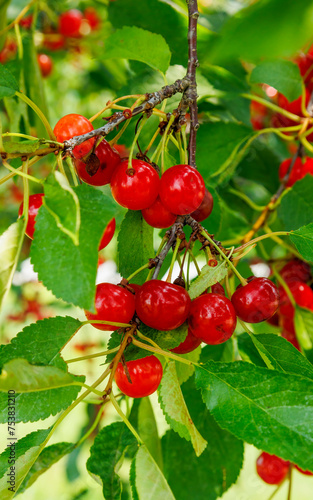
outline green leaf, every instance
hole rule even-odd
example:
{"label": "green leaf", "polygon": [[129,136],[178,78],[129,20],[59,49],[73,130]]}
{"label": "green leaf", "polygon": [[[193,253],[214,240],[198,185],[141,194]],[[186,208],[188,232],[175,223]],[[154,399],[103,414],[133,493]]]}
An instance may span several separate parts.
{"label": "green leaf", "polygon": [[220,36],[216,38],[216,42],[213,46],[213,50],[208,54],[210,61],[223,61],[238,57],[242,60],[257,61],[266,57],[272,58],[293,56],[296,51],[305,45],[311,38],[311,29],[313,17],[313,8],[311,0],[299,0],[295,3],[291,0],[260,0],[241,10],[227,21],[221,31]]}
{"label": "green leaf", "polygon": [[[194,365],[192,364],[188,365],[177,360],[176,365],[176,371],[178,379],[180,385],[187,381],[194,373]],[[191,361],[195,363],[199,361],[202,350],[200,345],[199,347],[197,348],[191,352],[186,354],[180,355],[179,356],[183,358]]]}
{"label": "green leaf", "polygon": [[[141,324],[140,329],[141,333],[153,340],[161,349],[171,349],[178,346],[182,342],[184,341],[187,335],[188,325],[185,323],[176,329],[168,331],[158,331]],[[131,343],[127,347],[124,353],[126,362],[127,361],[138,359],[151,355],[151,352],[138,347]],[[108,345],[108,349],[112,349],[120,345],[121,341],[121,336],[116,330],[111,336]],[[106,362],[107,363],[111,362],[116,354],[114,353],[107,355]],[[144,339],[138,339],[143,343],[149,345]]]}
{"label": "green leaf", "polygon": [[0,99],[4,97],[10,97],[15,95],[15,92],[19,90],[19,88],[16,80],[12,73],[4,66],[0,63]]}
{"label": "green leaf", "polygon": [[201,274],[192,282],[188,291],[189,294],[192,300],[197,297],[203,293],[207,288],[215,284],[225,278],[228,269],[225,261],[220,261],[217,266],[213,267],[206,265],[201,269]]}
{"label": "green leaf", "polygon": [[312,349],[313,345],[313,312],[310,310],[297,306],[296,305],[295,312],[294,323],[295,325],[296,335],[302,348],[306,350]]}
{"label": "green leaf", "polygon": [[121,498],[122,487],[120,479],[117,473],[121,466],[124,459],[125,453],[129,447],[135,447],[137,442],[133,435],[123,422],[117,422],[105,427],[98,433],[90,450],[90,456],[87,461],[87,470],[93,475],[100,478],[103,486],[103,494],[106,500],[117,500]]}
{"label": "green leaf", "polygon": [[76,246],[79,244],[80,215],[80,208],[78,196],[71,187],[66,177],[57,171],[49,175],[44,185],[45,195],[43,199],[43,204],[54,218],[59,229],[71,238]]}
{"label": "green leaf", "polygon": [[132,463],[132,472],[131,476],[132,490],[135,490],[137,500],[158,500],[162,498],[162,500],[175,500],[172,492],[164,476],[150,454],[147,448],[144,445],[140,447],[135,456]]}
{"label": "green leaf", "polygon": [[176,366],[174,361],[169,361],[169,362],[164,371],[160,386],[158,391],[159,395],[159,402],[164,414],[166,420],[173,430],[177,432],[180,436],[191,442],[197,456],[201,455],[207,445],[207,441],[203,438],[197,429],[191,418],[182,393],[176,371]]}
{"label": "green leaf", "polygon": [[118,58],[129,59],[143,62],[155,69],[165,73],[169,66],[171,57],[171,52],[166,42],[162,36],[142,29],[135,26],[131,27],[126,26],[111,35],[105,42],[105,49],[102,56],[106,59],[111,58]]}
{"label": "green leaf", "polygon": [[[8,500],[14,497],[16,492],[35,461],[41,450],[41,446],[47,437],[51,429],[45,429],[34,432],[17,441],[10,441],[10,445],[0,456],[0,495],[2,500]],[[10,453],[15,454],[15,464],[9,464]],[[6,474],[12,474],[12,484],[7,482],[10,480]]]}
{"label": "green leaf", "polygon": [[8,153],[15,154],[27,154],[31,153],[35,151],[39,148],[40,144],[39,138],[38,140],[32,140],[19,142],[9,141],[4,141],[3,143],[4,151]]}
{"label": "green leaf", "polygon": [[173,431],[168,431],[162,439],[162,446],[164,457],[164,473],[177,500],[214,500],[222,495],[237,480],[243,461],[243,443],[226,431],[219,427],[204,405],[200,394],[196,390],[193,378],[182,386],[183,395],[190,411],[191,417],[201,433],[207,441],[208,445],[200,457],[196,456],[190,443],[182,439]]}
{"label": "green leaf", "polygon": [[36,218],[36,235],[31,247],[31,260],[40,279],[47,288],[53,292],[55,296],[87,310],[94,311],[95,286],[98,260],[98,247],[106,226],[116,211],[112,198],[91,186],[83,184],[73,189],[79,200],[81,221],[79,233],[79,246],[76,246],[70,237],[58,228],[54,217],[48,211],[45,206],[41,207]]}
{"label": "green leaf", "polygon": [[292,188],[286,192],[286,193],[282,198],[280,205],[278,209],[278,214],[284,225],[286,230],[296,230],[312,222],[313,204],[313,199],[312,195],[313,187],[313,176],[309,175],[297,182],[296,182]]}
{"label": "green leaf", "polygon": [[5,392],[11,389],[18,393],[26,393],[39,391],[72,385],[74,381],[73,376],[55,367],[49,366],[40,366],[32,365],[26,360],[19,357],[8,362],[2,367],[2,371],[0,377],[0,391]]}
{"label": "green leaf", "polygon": [[138,432],[141,438],[145,444],[149,452],[162,471],[163,468],[163,462],[161,446],[161,442],[158,435],[158,431],[154,413],[149,397],[145,397],[138,400],[140,401],[138,411]]}
{"label": "green leaf", "polygon": [[[149,258],[154,258],[153,239],[153,228],[146,223],[142,216],[140,211],[134,211],[128,210],[119,230],[118,237],[118,268],[121,275],[126,278],[139,268],[148,263]],[[147,277],[149,270],[144,270],[133,278],[130,282],[138,284],[143,284]]]}
{"label": "green leaf", "polygon": [[[232,339],[230,339],[222,344],[214,345],[206,345],[201,349],[201,353],[200,360],[202,364],[209,360],[218,361],[228,362],[233,360],[234,354],[234,348],[233,344]],[[238,336],[238,341],[241,336],[242,335]],[[264,363],[261,365],[264,366]]]}
{"label": "green leaf", "polygon": [[290,61],[282,60],[277,60],[275,61],[264,61],[253,69],[250,78],[250,83],[265,83],[273,87],[283,94],[290,102],[296,99],[301,95],[302,89],[302,79],[299,68],[296,64]]}
{"label": "green leaf", "polygon": [[202,124],[198,131],[197,140],[197,165],[200,172],[205,180],[216,176],[228,168],[234,162],[235,158],[239,161],[240,155],[237,154],[244,141],[253,135],[253,131],[248,127],[234,123],[218,122]]}
{"label": "green leaf", "polygon": [[24,221],[21,219],[11,225],[0,237],[0,307],[8,290],[10,289],[13,277],[16,267],[20,250],[21,242],[24,235]]}
{"label": "green leaf", "polygon": [[41,475],[49,469],[53,465],[66,455],[70,453],[75,447],[74,443],[60,442],[47,447],[43,449],[43,450],[23,481],[19,491],[21,493],[31,486],[38,478]]}
{"label": "green leaf", "polygon": [[293,232],[291,232],[290,237],[291,241],[293,242],[297,249],[306,260],[313,262],[313,223],[311,223],[305,226],[304,226]]}
{"label": "green leaf", "polygon": [[202,392],[203,399],[207,407],[221,427],[231,432],[237,437],[268,453],[277,455],[284,459],[296,463],[305,470],[313,470],[313,457],[306,451],[313,441],[313,430],[310,424],[313,413],[313,383],[306,378],[292,374],[287,374],[280,371],[257,367],[249,363],[244,362],[222,363],[207,362],[204,366],[196,367],[196,385]]}
{"label": "green leaf", "polygon": [[[11,360],[17,358],[21,358],[26,359],[29,363],[54,366],[64,371],[67,371],[67,366],[59,354],[60,350],[64,347],[81,326],[79,321],[70,317],[56,317],[54,318],[45,319],[24,328],[9,344],[0,346],[0,367]],[[16,422],[37,421],[35,420],[44,419],[51,415],[55,415],[60,411],[68,407],[76,397],[81,388],[76,386],[48,390],[36,393],[16,394]],[[7,422],[7,395],[0,393],[0,423]]]}

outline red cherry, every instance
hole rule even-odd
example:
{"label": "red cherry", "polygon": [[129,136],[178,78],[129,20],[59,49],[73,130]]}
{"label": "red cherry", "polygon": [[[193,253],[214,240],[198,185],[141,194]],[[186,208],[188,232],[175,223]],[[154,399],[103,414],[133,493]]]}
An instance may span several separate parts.
{"label": "red cherry", "polygon": [[102,186],[110,183],[112,175],[116,167],[120,161],[120,157],[116,150],[110,146],[108,142],[104,140],[95,149],[94,153],[100,162],[96,173],[92,176],[87,172],[88,168],[86,163],[79,159],[75,159],[75,165],[79,176],[81,180],[90,185],[97,186]]}
{"label": "red cherry", "polygon": [[[301,102],[302,104],[302,95],[297,99],[293,101],[289,101],[284,95],[278,93],[278,105],[282,108],[298,116],[303,117]],[[291,126],[298,125],[298,123],[291,119],[286,117],[278,112],[274,117],[274,121],[273,125],[276,127],[287,127]],[[307,108],[310,98],[310,92],[306,89],[305,105]],[[306,137],[309,141],[313,139],[313,133]]]}
{"label": "red cherry", "polygon": [[305,262],[298,259],[294,259],[290,261],[281,269],[280,274],[284,280],[289,282],[293,280],[298,281],[306,282],[310,280],[312,276],[310,266]]}
{"label": "red cherry", "polygon": [[[132,293],[117,285],[108,283],[102,283],[97,285],[96,290],[95,305],[96,313],[92,313],[88,311],[84,311],[88,320],[97,320],[110,321],[120,323],[128,323],[133,317],[135,310],[135,299]],[[109,331],[116,330],[117,326],[102,324],[93,324],[94,327],[100,330]]]}
{"label": "red cherry", "polygon": [[232,335],[236,327],[236,314],[230,300],[222,295],[210,293],[201,296],[192,301],[188,321],[189,327],[193,334],[207,344],[212,345],[220,344],[228,340]]}
{"label": "red cherry", "polygon": [[25,29],[30,29],[30,28],[32,24],[33,19],[33,15],[31,14],[24,17],[19,21],[19,25]]}
{"label": "red cherry", "polygon": [[149,207],[143,210],[142,211],[142,215],[146,222],[151,226],[157,228],[167,228],[171,226],[176,220],[177,216],[174,214],[168,211],[161,201],[159,197],[157,197],[156,201]]}
{"label": "red cherry", "polygon": [[129,156],[129,151],[127,147],[125,145],[121,144],[114,144],[114,147],[122,159],[130,157]]}
{"label": "red cherry", "polygon": [[111,219],[106,227],[99,246],[99,251],[105,248],[111,241],[114,235],[114,234],[116,227],[116,221],[114,217],[113,219]]}
{"label": "red cherry", "polygon": [[210,192],[205,187],[205,192],[203,200],[200,205],[195,211],[190,214],[196,221],[201,222],[207,218],[208,218],[211,213],[213,209],[213,205],[214,201],[212,196]]}
{"label": "red cherry", "polygon": [[60,16],[59,21],[59,31],[63,36],[67,37],[71,37],[78,38],[82,36],[80,32],[81,27],[83,19],[83,14],[79,10],[75,9],[68,10],[70,11],[65,12]]}
{"label": "red cherry", "polygon": [[237,316],[242,320],[249,323],[258,323],[268,319],[275,314],[279,305],[279,293],[277,288],[268,278],[252,278],[246,286],[239,285],[232,296],[231,300],[236,312]]}
{"label": "red cherry", "polygon": [[43,45],[48,49],[52,51],[57,51],[63,49],[65,45],[65,38],[55,30],[49,30],[51,31],[45,33],[44,36],[44,40]]}
{"label": "red cherry", "polygon": [[217,294],[225,296],[225,291],[223,287],[220,283],[215,283],[217,284],[212,285],[211,289],[213,294]]}
{"label": "red cherry", "polygon": [[11,60],[15,57],[17,50],[17,45],[15,41],[8,39],[6,39],[3,49],[0,52],[0,63],[4,65],[7,61]]}
{"label": "red cherry", "polygon": [[[298,281],[287,281],[287,284],[295,300],[296,304],[302,307],[309,309],[313,311],[313,290],[309,286],[302,282]],[[289,318],[293,318],[295,312],[293,307],[288,297],[286,292],[283,287],[279,287],[280,299],[279,310],[280,314]]]}
{"label": "red cherry", "polygon": [[312,47],[307,54],[302,53],[297,57],[295,62],[296,62],[300,70],[302,77],[304,77],[304,82],[311,93],[313,89],[312,85],[313,73],[313,60]]}
{"label": "red cherry", "polygon": [[189,214],[197,209],[203,201],[205,193],[205,185],[202,176],[192,167],[188,165],[175,165],[169,169],[162,175],[160,185],[160,197],[162,202],[169,211],[176,214],[181,215]]}
{"label": "red cherry", "polygon": [[37,55],[40,70],[43,77],[46,77],[50,75],[52,71],[53,65],[53,63],[51,59],[48,55],[44,54],[38,54],[38,57]]}
{"label": "red cherry", "polygon": [[132,384],[129,382],[122,363],[118,364],[115,374],[115,381],[120,390],[129,397],[138,398],[149,396],[156,391],[161,381],[163,373],[162,363],[154,355],[140,359],[126,362],[126,364]]}
{"label": "red cherry", "polygon": [[305,475],[312,476],[313,476],[313,473],[312,472],[307,470],[305,471],[299,467],[300,466],[295,465],[295,468],[301,473]]}
{"label": "red cherry", "polygon": [[267,323],[268,323],[273,326],[279,326],[279,317],[278,313],[275,313],[272,317],[267,320],[266,319]]}
{"label": "red cherry", "polygon": [[300,346],[295,334],[293,334],[285,330],[283,330],[281,334],[281,336],[291,343],[296,349],[300,351]]}
{"label": "red cherry", "polygon": [[[29,199],[28,220],[25,232],[28,237],[32,239],[33,239],[34,235],[35,225],[35,219],[39,210],[40,207],[42,206],[44,193],[40,193],[40,194],[29,195]],[[20,206],[18,214],[20,218],[21,215],[22,217],[23,211],[23,201]]]}
{"label": "red cherry", "polygon": [[136,294],[140,291],[141,287],[142,286],[138,284],[134,284],[130,283],[129,286],[130,287],[132,288],[135,294]]}
{"label": "red cherry", "polygon": [[[68,114],[61,118],[57,123],[54,128],[54,133],[58,142],[63,142],[70,139],[75,136],[81,135],[93,131],[94,129],[92,123],[88,119],[81,115],[77,114]],[[85,141],[81,144],[77,146],[73,149],[73,156],[76,158],[81,158],[88,154],[92,148],[97,138],[93,137]]]}
{"label": "red cherry", "polygon": [[132,168],[129,169],[127,159],[119,163],[113,173],[111,180],[111,188],[114,199],[122,206],[132,210],[140,210],[150,207],[155,201],[158,194],[160,181],[157,173],[151,165],[141,160],[132,160]]}
{"label": "red cherry", "polygon": [[142,285],[141,289],[136,296],[136,311],[138,316],[141,321],[152,328],[163,331],[172,330],[182,325],[187,318],[189,312],[191,300],[186,290],[177,285],[157,280],[150,280]]}
{"label": "red cherry", "polygon": [[94,30],[92,31],[99,29],[101,22],[101,20],[97,13],[96,9],[93,8],[93,7],[89,7],[85,9],[84,13],[84,17],[88,22],[90,26],[91,30]]}
{"label": "red cherry", "polygon": [[269,484],[280,484],[287,475],[289,469],[290,463],[289,461],[286,461],[274,455],[271,455],[263,451],[256,461],[256,466],[257,472],[261,479],[265,482]]}
{"label": "red cherry", "polygon": [[201,339],[195,336],[189,328],[188,331],[187,335],[184,341],[176,347],[170,350],[173,352],[179,354],[185,354],[191,352],[197,348],[201,343]]}
{"label": "red cherry", "polygon": [[[313,175],[313,158],[305,158],[304,161],[300,158],[297,158],[290,173],[288,180],[285,187],[292,187],[297,181],[302,179],[308,174]],[[279,178],[281,182],[288,171],[290,164],[292,160],[291,158],[284,160],[281,164],[279,168]]]}

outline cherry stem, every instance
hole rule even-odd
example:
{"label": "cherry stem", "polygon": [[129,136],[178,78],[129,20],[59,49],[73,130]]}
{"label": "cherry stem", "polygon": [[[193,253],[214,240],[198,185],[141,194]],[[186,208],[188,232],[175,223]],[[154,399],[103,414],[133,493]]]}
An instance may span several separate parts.
{"label": "cherry stem", "polygon": [[72,358],[68,360],[65,360],[66,363],[71,363],[81,361],[88,359],[91,359],[104,356],[118,351],[119,347],[120,346],[117,347],[109,350],[103,351],[97,353],[84,356],[75,358]]}
{"label": "cherry stem", "polygon": [[287,117],[296,122],[301,122],[302,118],[270,102],[263,98],[253,95],[244,93],[240,95],[242,96],[241,97],[248,99],[252,101],[255,101],[261,104],[262,104],[272,110]]}
{"label": "cherry stem", "polygon": [[179,247],[181,243],[181,239],[177,238],[174,250],[170,267],[169,272],[167,277],[166,282],[171,283],[172,275],[173,270],[177,255]]}
{"label": "cherry stem", "polygon": [[289,482],[288,489],[288,493],[287,500],[291,500],[292,486],[292,473],[293,469],[292,465],[290,465],[288,474]]}
{"label": "cherry stem", "polygon": [[141,438],[137,432],[131,424],[124,413],[123,413],[114,396],[112,392],[111,392],[109,396],[112,403],[117,412],[125,424],[129,429],[132,433],[140,445],[144,445],[144,443]]}
{"label": "cherry stem", "polygon": [[123,134],[130,123],[131,119],[127,119],[120,131],[117,133],[113,139],[109,141],[110,146],[112,146],[112,147],[116,144],[119,139]]}
{"label": "cherry stem", "polygon": [[230,260],[214,241],[213,239],[209,237],[207,233],[203,230],[200,234],[206,238],[213,246],[219,253],[224,260],[226,260],[229,266],[240,281],[243,286],[247,285],[247,281],[243,278],[239,272]]}
{"label": "cherry stem", "polygon": [[[92,433],[97,427],[101,419],[103,412],[104,405],[108,403],[110,401],[104,401],[100,408],[99,409],[97,415],[92,424],[85,434],[81,437],[81,439],[77,442],[76,447],[79,447]],[[99,404],[99,402],[96,403]]]}
{"label": "cherry stem", "polygon": [[47,119],[43,113],[37,105],[30,99],[27,96],[20,92],[16,91],[15,94],[18,97],[29,105],[41,120],[43,124],[45,127],[50,139],[53,141],[57,141],[54,133]]}
{"label": "cherry stem", "polygon": [[128,95],[120,97],[110,102],[102,109],[90,118],[89,119],[90,122],[94,121],[97,118],[106,111],[111,108],[112,108],[113,105],[123,100],[130,99],[136,99],[143,96],[141,94],[137,94],[135,95]]}
{"label": "cherry stem", "polygon": [[141,122],[136,133],[130,149],[128,164],[128,168],[133,168],[132,166],[132,162],[134,150],[143,127],[145,124],[147,120],[147,115],[142,115],[141,120]]}
{"label": "cherry stem", "polygon": [[188,253],[192,260],[196,268],[198,275],[202,274],[201,273],[201,271],[198,264],[196,259],[191,249],[188,249]]}
{"label": "cherry stem", "polygon": [[43,181],[40,180],[24,172],[14,168],[3,159],[2,158],[2,162],[3,166],[13,173],[15,176],[15,174],[27,179],[38,184],[43,184]]}
{"label": "cherry stem", "polygon": [[137,328],[137,333],[138,337],[142,339],[143,340],[144,340],[149,343],[153,346],[158,349],[160,349],[158,345],[151,339],[142,334]]}
{"label": "cherry stem", "polygon": [[236,196],[240,198],[248,204],[253,210],[258,211],[263,211],[265,208],[265,206],[260,206],[256,204],[244,193],[232,188],[231,187],[228,191]]}
{"label": "cherry stem", "polygon": [[109,321],[97,320],[86,320],[81,323],[82,326],[89,324],[95,323],[96,324],[111,325],[118,328],[127,328],[133,326],[130,324],[113,322]]}
{"label": "cherry stem", "polygon": [[72,158],[71,157],[67,157],[66,160],[66,162],[68,166],[71,173],[72,179],[73,179],[73,183],[75,187],[78,186],[78,183],[75,168],[73,164]]}
{"label": "cherry stem", "polygon": [[279,283],[284,289],[291,303],[294,308],[296,307],[296,303],[291,291],[287,284],[280,274],[278,272],[274,263],[271,267],[272,267],[272,270],[275,277]]}
{"label": "cherry stem", "polygon": [[236,253],[243,250],[251,245],[253,245],[264,239],[275,236],[289,236],[290,233],[286,231],[280,231],[278,232],[274,232],[270,234],[266,234],[253,239],[237,248],[232,252],[235,253]]}
{"label": "cherry stem", "polygon": [[25,15],[31,7],[37,0],[31,0],[21,11],[18,15],[13,21],[0,31],[0,36],[7,32],[8,31],[17,24],[19,23],[19,22]]}
{"label": "cherry stem", "polygon": [[191,365],[199,366],[198,363],[191,361],[193,360],[188,360],[184,358],[178,356],[169,352],[165,351],[160,348],[151,347],[139,341],[137,341],[133,336],[132,343],[137,346],[141,348],[161,355],[167,358],[173,359],[180,362],[184,364]]}
{"label": "cherry stem", "polygon": [[142,271],[148,268],[149,268],[150,264],[151,263],[148,263],[138,269],[127,278],[126,280],[129,282],[131,279]]}

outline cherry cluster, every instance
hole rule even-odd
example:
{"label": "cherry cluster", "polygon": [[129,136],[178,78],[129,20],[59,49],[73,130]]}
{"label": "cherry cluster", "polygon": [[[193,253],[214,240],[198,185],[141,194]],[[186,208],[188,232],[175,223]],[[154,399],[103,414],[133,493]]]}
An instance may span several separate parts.
{"label": "cherry cluster", "polygon": [[[256,469],[259,476],[262,480],[268,484],[274,485],[278,485],[286,478],[289,471],[292,465],[289,461],[286,461],[274,455],[271,455],[263,451],[256,461]],[[295,466],[296,469],[303,474],[310,476],[313,475],[310,471],[305,471],[296,465]]]}

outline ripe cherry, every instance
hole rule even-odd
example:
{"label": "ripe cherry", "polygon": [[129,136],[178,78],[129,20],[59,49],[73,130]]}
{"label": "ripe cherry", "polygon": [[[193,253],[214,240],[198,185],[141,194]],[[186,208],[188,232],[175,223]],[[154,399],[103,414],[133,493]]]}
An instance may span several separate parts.
{"label": "ripe cherry", "polygon": [[258,458],[256,462],[256,466],[257,472],[261,479],[265,482],[269,484],[280,484],[287,474],[290,466],[290,462],[282,459],[274,455],[271,455],[265,452],[263,452]]}
{"label": "ripe cherry", "polygon": [[[302,96],[301,96],[293,101],[289,101],[284,95],[278,93],[278,105],[282,108],[298,116],[303,117],[302,106]],[[299,123],[283,115],[278,113],[274,117],[274,121],[273,125],[280,127],[287,127],[296,125]],[[306,108],[310,100],[310,92],[306,88],[305,103]],[[313,133],[306,137],[310,142],[313,138]]]}
{"label": "ripe cherry", "polygon": [[297,57],[295,62],[296,62],[300,70],[301,76],[303,77],[304,81],[305,84],[309,91],[310,92],[312,92],[313,88],[313,53],[312,46],[306,54],[302,53]]}
{"label": "ripe cherry", "polygon": [[19,25],[25,29],[30,29],[33,21],[33,15],[31,14],[24,17],[19,21]]}
{"label": "ripe cherry", "polygon": [[192,301],[188,321],[189,327],[193,334],[207,344],[212,345],[220,344],[228,340],[233,333],[236,327],[236,314],[233,306],[230,300],[222,295],[210,293],[198,297]]}
{"label": "ripe cherry", "polygon": [[59,31],[63,36],[68,37],[78,38],[82,36],[80,31],[82,24],[83,19],[83,15],[78,9],[72,9],[60,15],[59,22]]}
{"label": "ripe cherry", "polygon": [[141,160],[132,160],[132,168],[129,168],[127,159],[119,163],[113,173],[111,180],[111,188],[114,199],[122,206],[132,210],[141,210],[149,207],[154,203],[158,195],[160,180],[158,174],[151,165]]}
{"label": "ripe cherry", "polygon": [[225,296],[225,292],[224,287],[219,283],[215,283],[217,284],[212,285],[211,290],[213,294],[217,294]]}
{"label": "ripe cherry", "polygon": [[162,202],[170,212],[180,215],[185,215],[195,211],[203,201],[205,193],[205,185],[202,176],[192,167],[188,165],[175,165],[167,170],[161,177],[160,188],[160,197]]}
{"label": "ripe cherry", "polygon": [[[313,176],[313,158],[305,158],[303,161],[301,158],[297,158],[290,173],[288,180],[285,187],[292,187],[297,181],[302,179],[308,174]],[[279,178],[281,182],[287,173],[292,160],[291,158],[284,160],[281,164],[279,168]]]}
{"label": "ripe cherry", "polygon": [[127,396],[135,398],[147,397],[156,391],[161,381],[163,373],[162,363],[154,355],[140,359],[126,362],[127,369],[132,383],[128,380],[122,363],[118,364],[115,374],[115,381],[120,390]]}
{"label": "ripe cherry", "polygon": [[48,77],[51,73],[52,72],[53,64],[52,60],[48,55],[44,54],[38,54],[38,61],[40,70],[43,77]]}
{"label": "ripe cherry", "polygon": [[[77,114],[68,114],[61,118],[57,123],[54,128],[54,133],[58,142],[63,142],[70,139],[75,136],[81,135],[92,131],[94,129],[92,123],[88,119],[81,115]],[[73,156],[76,158],[81,158],[88,154],[92,148],[97,138],[93,137],[85,141],[81,144],[74,147],[73,152]]]}
{"label": "ripe cherry", "polygon": [[306,282],[311,279],[311,270],[309,265],[305,262],[298,259],[292,259],[281,269],[280,274],[283,279],[288,282],[293,281],[297,281]]}
{"label": "ripe cherry", "polygon": [[97,166],[96,172],[94,173],[89,163],[86,163],[79,159],[75,160],[75,165],[79,176],[81,180],[90,185],[97,186],[102,186],[110,183],[112,175],[116,167],[120,161],[120,157],[116,150],[110,146],[108,142],[104,140],[96,147],[94,153],[100,162]]}
{"label": "ripe cherry", "polygon": [[273,326],[279,326],[279,317],[278,313],[275,313],[272,317],[265,321]]}
{"label": "ripe cherry", "polygon": [[158,280],[151,280],[144,283],[136,297],[136,311],[138,316],[141,321],[152,328],[163,331],[172,330],[180,326],[187,318],[189,312],[191,300],[186,290],[180,286]]}
{"label": "ripe cherry", "polygon": [[[287,284],[292,294],[297,305],[309,309],[313,311],[313,290],[309,286],[302,282],[298,281],[287,281]],[[283,287],[279,287],[280,299],[279,310],[280,314],[288,318],[293,318],[295,311],[285,290]]]}
{"label": "ripe cherry", "polygon": [[295,465],[295,468],[301,473],[305,475],[312,476],[313,476],[313,473],[312,472],[307,470],[305,471],[299,467],[300,466]]}
{"label": "ripe cherry", "polygon": [[[34,235],[35,227],[35,220],[38,213],[40,207],[42,206],[44,193],[40,193],[40,194],[29,195],[29,199],[28,220],[25,232],[28,237],[32,239],[33,239]],[[19,214],[19,218],[23,213],[23,201],[20,206],[18,214]]]}
{"label": "ripe cherry", "polygon": [[236,312],[237,316],[242,320],[249,323],[258,323],[268,319],[275,314],[279,305],[279,293],[277,288],[268,278],[253,278],[245,286],[239,285],[232,296],[231,300]]}
{"label": "ripe cherry", "polygon": [[[107,283],[102,283],[97,285],[96,290],[95,305],[96,313],[92,313],[88,311],[84,311],[88,320],[95,320],[110,321],[118,323],[128,323],[133,317],[135,310],[135,299],[133,294],[118,285]],[[107,331],[112,331],[117,329],[116,325],[91,323],[96,329]]]}
{"label": "ripe cherry", "polygon": [[114,217],[113,219],[111,219],[106,227],[99,246],[99,251],[105,248],[111,241],[114,235],[114,234],[116,227],[116,221]]}
{"label": "ripe cherry", "polygon": [[191,213],[191,217],[193,217],[196,221],[201,222],[207,218],[211,213],[213,209],[213,205],[214,201],[212,196],[210,192],[205,187],[205,192],[203,200],[200,205],[195,211]]}
{"label": "ripe cherry", "polygon": [[136,294],[140,291],[141,287],[141,285],[137,284],[128,283],[130,284],[128,285],[134,292],[134,294]]}
{"label": "ripe cherry", "polygon": [[200,338],[196,337],[189,328],[188,331],[187,335],[184,341],[176,347],[170,350],[173,352],[177,354],[185,354],[191,352],[197,348],[201,343],[202,342]]}
{"label": "ripe cherry", "polygon": [[87,7],[84,11],[84,17],[88,22],[92,31],[99,29],[101,22],[101,20],[98,15],[96,9],[95,9],[92,7]]}
{"label": "ripe cherry", "polygon": [[63,49],[65,45],[65,38],[55,30],[50,30],[46,32],[45,31],[43,45],[48,49],[52,51],[57,51]]}
{"label": "ripe cherry", "polygon": [[268,113],[268,111],[267,107],[260,103],[256,101],[251,101],[250,104],[250,113],[251,117],[250,119],[252,126],[254,130],[259,130],[263,129],[265,125],[265,121],[264,119]]}
{"label": "ripe cherry", "polygon": [[282,330],[281,335],[284,338],[292,344],[296,349],[300,351],[300,346],[298,341],[296,335],[289,332],[290,331]]}
{"label": "ripe cherry", "polygon": [[158,197],[154,203],[149,207],[143,210],[142,211],[142,215],[146,222],[151,226],[157,228],[167,228],[171,226],[175,221],[177,217],[176,215],[168,211],[162,202],[159,197]]}

